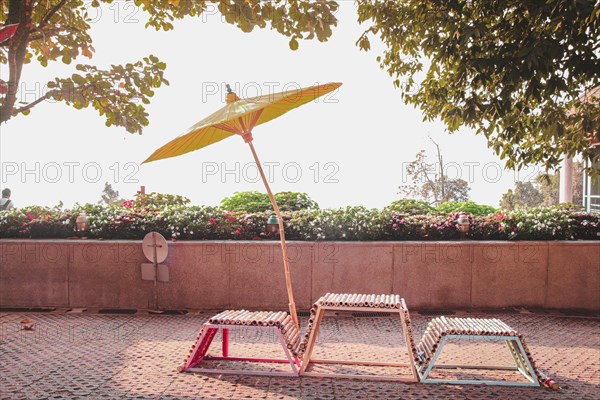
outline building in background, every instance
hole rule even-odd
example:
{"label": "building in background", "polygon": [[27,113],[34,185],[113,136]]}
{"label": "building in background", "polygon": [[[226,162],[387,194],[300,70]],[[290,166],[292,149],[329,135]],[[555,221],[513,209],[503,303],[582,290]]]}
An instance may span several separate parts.
{"label": "building in background", "polygon": [[[595,154],[592,160],[592,169],[598,172],[594,176],[584,172],[583,177],[583,204],[588,212],[593,211],[600,212],[600,141],[596,138],[591,138],[591,146],[593,147]],[[573,158],[569,157],[565,157],[560,173],[560,193],[559,200],[561,203],[568,202],[572,202],[573,198],[572,175],[573,177]],[[598,101],[600,98],[600,85],[586,93],[585,96],[587,101]]]}
{"label": "building in background", "polygon": [[595,154],[592,166],[594,170],[598,172],[596,175],[592,176],[584,173],[583,192],[583,204],[587,211],[593,211],[600,212],[600,142],[593,143]]}

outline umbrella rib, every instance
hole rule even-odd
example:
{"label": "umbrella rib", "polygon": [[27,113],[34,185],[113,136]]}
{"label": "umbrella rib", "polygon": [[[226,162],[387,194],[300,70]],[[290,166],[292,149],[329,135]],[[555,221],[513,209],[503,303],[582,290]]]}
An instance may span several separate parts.
{"label": "umbrella rib", "polygon": [[258,120],[262,114],[264,108],[260,108],[253,116],[253,117],[250,122],[250,130],[252,130],[256,124]]}
{"label": "umbrella rib", "polygon": [[182,141],[179,146],[174,149],[174,151],[180,154],[186,154],[185,153],[185,151],[181,153],[180,153],[181,149],[187,147],[190,142],[194,143],[193,142],[194,138],[194,133],[196,132],[191,132],[185,136],[188,136],[183,140]]}
{"label": "umbrella rib", "polygon": [[242,128],[242,132],[247,132],[245,124],[243,119],[244,117],[245,116],[241,116],[238,118],[241,128]]}
{"label": "umbrella rib", "polygon": [[239,132],[234,128],[236,127],[231,127],[227,125],[225,124],[227,123],[221,123],[213,125],[214,128],[217,128],[233,134],[239,134]]}

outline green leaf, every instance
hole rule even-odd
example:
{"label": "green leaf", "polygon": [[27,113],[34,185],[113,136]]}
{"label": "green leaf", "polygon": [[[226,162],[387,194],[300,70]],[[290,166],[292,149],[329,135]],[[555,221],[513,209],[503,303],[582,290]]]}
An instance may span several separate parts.
{"label": "green leaf", "polygon": [[73,74],[72,77],[73,80],[76,84],[81,85],[85,84],[86,83],[86,79],[80,75],[78,74]]}

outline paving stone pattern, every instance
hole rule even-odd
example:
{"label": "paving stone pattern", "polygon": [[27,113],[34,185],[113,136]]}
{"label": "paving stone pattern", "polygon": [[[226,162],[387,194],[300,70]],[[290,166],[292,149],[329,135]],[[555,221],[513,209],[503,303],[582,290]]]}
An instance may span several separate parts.
{"label": "paving stone pattern", "polygon": [[[562,389],[556,392],[543,388],[519,388],[459,385],[429,385],[335,379],[265,377],[179,373],[175,370],[187,353],[201,325],[212,314],[195,312],[185,315],[151,315],[139,312],[134,315],[114,315],[87,313],[36,313],[0,312],[0,398],[5,399],[312,399],[558,399],[590,400],[600,399],[600,319],[551,315],[540,313],[510,314],[491,314],[473,313],[468,316],[499,318],[523,333],[540,367],[560,383]],[[322,358],[368,359],[382,361],[408,360],[398,317],[360,317],[347,315],[325,317],[314,357]],[[511,360],[506,347],[471,343],[448,345],[448,353],[442,356],[442,361],[447,363],[470,362],[475,363],[510,364]],[[231,335],[231,353],[255,357],[276,356],[280,354],[274,337],[241,332]],[[431,316],[412,314],[418,340]],[[29,318],[33,323],[34,331],[22,331],[22,318]],[[341,372],[338,367],[328,365],[320,368],[334,372]],[[219,352],[218,336],[210,350]],[[491,377],[510,379],[515,378],[502,373]],[[369,373],[368,368],[357,367],[354,372]],[[340,367],[342,372],[353,373],[352,368]],[[402,374],[409,371],[389,371]]]}

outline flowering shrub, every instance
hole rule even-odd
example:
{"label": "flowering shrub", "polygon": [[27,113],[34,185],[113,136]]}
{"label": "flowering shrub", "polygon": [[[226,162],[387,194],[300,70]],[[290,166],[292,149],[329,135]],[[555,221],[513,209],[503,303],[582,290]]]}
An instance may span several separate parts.
{"label": "flowering shrub", "polygon": [[157,223],[156,216],[159,211],[145,208],[131,209],[123,207],[94,205],[94,206],[82,208],[81,211],[85,213],[87,217],[89,226],[89,233],[88,237],[99,238],[103,238],[134,239],[142,237],[148,232],[153,231],[158,231],[162,233],[165,230]]}
{"label": "flowering shrub", "polygon": [[0,212],[0,237],[29,238],[63,238],[74,235],[75,220],[76,216],[68,212],[63,212],[58,209],[45,207],[33,206],[9,210]]}
{"label": "flowering shrub", "polygon": [[134,200],[125,201],[123,205],[129,208],[143,208],[160,209],[168,206],[181,205],[185,205],[191,203],[188,198],[178,195],[166,194],[154,192],[146,194],[137,193]]}
{"label": "flowering shrub", "polygon": [[460,214],[456,213],[448,214],[447,216],[435,215],[417,215],[413,216],[393,213],[391,217],[388,229],[390,238],[394,240],[448,240],[459,239],[461,236],[457,229],[457,220]]}
{"label": "flowering shrub", "polygon": [[597,215],[579,212],[569,212],[560,207],[540,207],[531,209],[518,209],[506,214],[504,222],[505,229],[510,239],[547,240],[559,238],[570,240],[579,239],[600,239],[600,233],[599,216]]}
{"label": "flowering shrub", "polygon": [[438,214],[458,213],[462,212],[472,216],[486,216],[492,214],[496,212],[495,208],[491,206],[478,204],[472,201],[461,202],[455,201],[446,201],[437,206],[435,210]]}
{"label": "flowering shrub", "polygon": [[381,211],[374,209],[368,209],[364,207],[345,207],[347,208],[304,211],[289,213],[289,220],[284,219],[289,227],[290,235],[290,239],[303,240],[348,240],[352,241],[369,240],[379,240],[384,239],[386,222]]}
{"label": "flowering shrub", "polygon": [[[219,207],[189,206],[177,203],[169,205],[149,204],[139,208],[125,202],[121,205],[100,205],[94,204],[78,205],[71,210],[63,211],[57,208],[29,207],[0,212],[0,238],[62,238],[83,235],[75,231],[75,220],[80,213],[86,213],[89,226],[85,236],[92,238],[117,239],[140,239],[150,231],[156,231],[168,238],[183,240],[235,240],[278,239],[266,233],[266,224],[271,212],[244,213],[227,211]],[[289,211],[282,212],[287,238],[293,240],[359,241],[364,240],[455,240],[464,237],[457,229],[457,220],[462,213],[411,215],[388,210],[369,209],[364,207],[348,207],[337,209]],[[481,240],[600,240],[600,215],[585,213],[572,208],[556,207],[547,207],[494,213],[486,216],[469,216],[470,228],[465,238]]]}
{"label": "flowering shrub", "polygon": [[571,239],[592,240],[600,240],[600,218],[597,213],[593,215],[585,212],[578,212],[571,214],[570,228],[572,229],[571,234]]}
{"label": "flowering shrub", "polygon": [[[255,191],[246,191],[244,192],[237,192],[232,195],[221,200],[221,207],[227,210],[232,211],[250,213],[272,212],[273,208],[267,193],[263,193]],[[295,211],[319,208],[318,204],[305,193],[295,192],[281,192],[273,195],[279,207],[280,211]]]}
{"label": "flowering shrub", "polygon": [[470,217],[470,229],[467,235],[468,238],[479,240],[505,240],[513,238],[516,238],[516,232],[514,231],[515,227],[511,227],[505,223],[505,215],[501,212],[492,215],[475,217]]}
{"label": "flowering shrub", "polygon": [[297,192],[282,192],[274,194],[274,197],[281,211],[293,211],[315,209],[319,208],[318,204],[313,200],[305,193]]}
{"label": "flowering shrub", "polygon": [[240,239],[253,239],[264,236],[266,222],[268,217],[266,213],[258,214],[245,214],[225,211],[217,207],[186,206],[167,207],[157,214],[155,218],[161,229],[156,229],[168,238],[188,240],[217,240]]}
{"label": "flowering shrub", "polygon": [[401,199],[393,202],[383,210],[385,211],[394,212],[398,214],[418,215],[429,214],[436,209],[427,202],[422,200],[410,199]]}
{"label": "flowering shrub", "polygon": [[221,207],[228,210],[233,211],[254,213],[257,212],[262,212],[273,209],[268,196],[266,193],[262,193],[255,191],[247,191],[245,192],[235,192],[232,196],[221,199]]}

